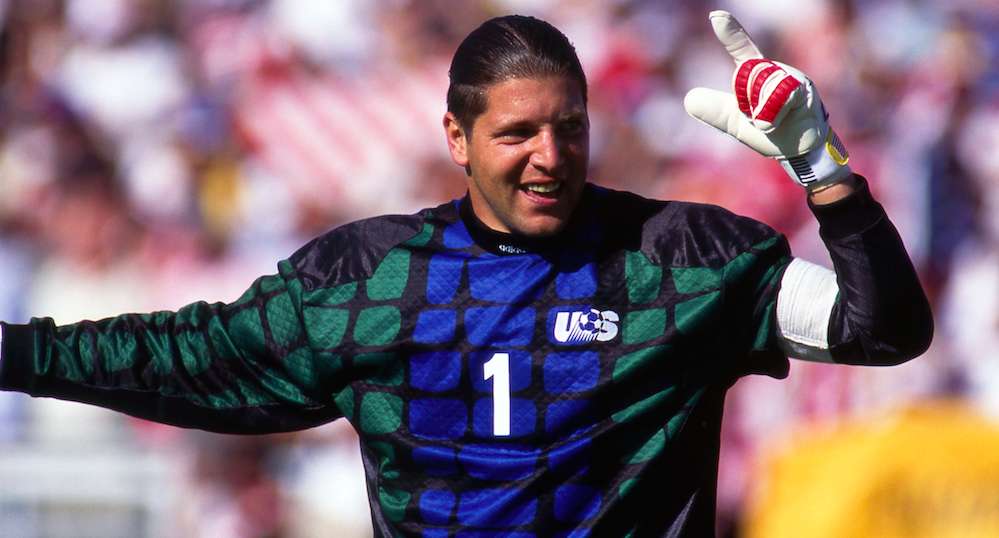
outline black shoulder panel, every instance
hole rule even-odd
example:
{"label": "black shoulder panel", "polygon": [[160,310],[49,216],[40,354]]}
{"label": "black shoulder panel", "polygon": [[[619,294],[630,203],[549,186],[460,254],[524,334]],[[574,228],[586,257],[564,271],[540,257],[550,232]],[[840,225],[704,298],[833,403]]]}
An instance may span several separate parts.
{"label": "black shoulder panel", "polygon": [[[763,223],[714,205],[688,202],[651,200],[631,193],[599,188],[594,189],[591,201],[604,225],[611,229],[613,246],[642,251],[654,264],[675,267],[720,267],[758,243],[778,235],[773,229]],[[640,230],[641,237],[622,237],[619,231]]]}
{"label": "black shoulder panel", "polygon": [[312,240],[292,255],[290,261],[306,289],[311,290],[364,279],[372,275],[378,264],[391,249],[422,231],[427,211],[412,215],[389,215],[370,218],[346,224],[327,232]]}
{"label": "black shoulder panel", "polygon": [[603,243],[605,249],[614,252],[624,249],[634,251],[642,249],[644,238],[644,231],[649,222],[655,219],[657,215],[669,211],[670,204],[664,201],[652,200],[630,192],[614,190],[594,185],[586,191],[584,202],[585,209],[592,214],[599,227],[607,231]]}
{"label": "black shoulder panel", "polygon": [[[726,209],[714,205],[684,202],[672,202],[673,210],[668,214],[663,214],[654,222],[650,222],[646,234],[647,240],[643,242],[643,250],[651,256],[655,253],[670,255],[670,259],[652,260],[665,265],[676,267],[720,267],[757,244],[778,235],[774,230],[765,224],[750,218],[737,215]],[[672,248],[666,249],[666,244]]]}

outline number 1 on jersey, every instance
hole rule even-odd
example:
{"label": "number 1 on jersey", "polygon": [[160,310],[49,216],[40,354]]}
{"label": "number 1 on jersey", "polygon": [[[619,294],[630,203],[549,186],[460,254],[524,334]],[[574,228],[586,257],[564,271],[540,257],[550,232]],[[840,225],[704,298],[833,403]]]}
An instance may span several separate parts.
{"label": "number 1 on jersey", "polygon": [[495,436],[510,436],[510,366],[508,353],[495,353],[484,365],[484,380],[493,379],[493,431]]}

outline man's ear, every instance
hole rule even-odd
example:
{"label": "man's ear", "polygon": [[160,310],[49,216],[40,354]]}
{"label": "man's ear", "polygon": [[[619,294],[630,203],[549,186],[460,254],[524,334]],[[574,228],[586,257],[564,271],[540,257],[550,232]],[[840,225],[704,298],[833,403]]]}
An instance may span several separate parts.
{"label": "man's ear", "polygon": [[454,163],[468,170],[469,166],[468,151],[467,152],[468,141],[465,132],[452,112],[447,112],[443,118],[443,124],[445,131],[450,154]]}

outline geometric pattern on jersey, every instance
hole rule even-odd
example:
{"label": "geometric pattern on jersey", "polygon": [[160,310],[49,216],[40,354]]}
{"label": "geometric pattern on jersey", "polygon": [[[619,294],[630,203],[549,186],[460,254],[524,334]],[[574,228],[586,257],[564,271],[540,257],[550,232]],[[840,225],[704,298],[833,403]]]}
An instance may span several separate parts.
{"label": "geometric pattern on jersey", "polygon": [[[637,387],[650,372],[670,373],[661,363],[684,359],[671,342],[721,321],[723,287],[741,279],[780,241],[776,235],[768,236],[719,265],[669,267],[653,261],[639,249],[621,251],[598,260],[597,253],[584,250],[550,253],[499,254],[478,249],[465,222],[456,218],[431,232],[442,244],[428,257],[388,254],[374,273],[394,274],[397,287],[408,288],[407,276],[422,275],[409,293],[422,293],[423,308],[407,316],[415,319],[408,345],[421,347],[389,363],[404,380],[402,386],[378,387],[361,381],[350,388],[364,394],[357,409],[359,431],[366,440],[380,440],[394,449],[380,453],[372,465],[396,479],[381,480],[373,496],[392,529],[418,535],[459,535],[471,528],[525,536],[590,533],[597,516],[616,503],[626,503],[643,471],[664,454],[705,391],[704,386],[687,387],[679,380],[667,380],[626,404],[608,405],[616,387]],[[545,482],[548,476],[559,476],[541,495],[525,495],[525,485]],[[761,276],[759,288],[771,287],[781,265],[774,262]],[[763,348],[768,328],[759,328],[750,345]],[[607,457],[614,459],[615,476],[607,477]],[[406,330],[396,331],[392,331],[405,341]],[[497,413],[507,422],[497,425]]]}
{"label": "geometric pattern on jersey", "polygon": [[[711,530],[714,498],[716,453],[721,401],[729,382],[750,371],[780,374],[787,361],[772,344],[773,306],[782,269],[789,260],[786,242],[768,227],[708,205],[657,202],[588,185],[578,218],[558,239],[533,250],[495,243],[463,215],[458,200],[410,217],[384,217],[352,224],[315,239],[279,266],[279,274],[259,279],[240,299],[229,305],[198,303],[175,312],[125,316],[55,328],[47,320],[33,320],[34,330],[53,332],[51,350],[37,350],[33,375],[52,380],[50,391],[169,423],[218,431],[263,432],[297,429],[345,416],[360,433],[375,530],[380,535],[435,536],[595,536]],[[658,503],[655,512],[638,512],[652,498]]]}

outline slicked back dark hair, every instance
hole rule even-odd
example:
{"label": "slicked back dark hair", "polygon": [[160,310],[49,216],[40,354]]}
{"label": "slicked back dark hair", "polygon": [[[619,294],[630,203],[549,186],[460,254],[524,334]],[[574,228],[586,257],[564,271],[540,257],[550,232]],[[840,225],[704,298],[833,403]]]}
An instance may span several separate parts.
{"label": "slicked back dark hair", "polygon": [[566,36],[549,23],[534,17],[511,15],[488,20],[467,36],[456,50],[449,71],[450,82],[447,94],[447,110],[453,113],[464,130],[469,133],[476,118],[485,111],[487,105],[486,90],[493,84],[516,78],[542,78],[552,76],[566,76],[577,81],[585,104],[587,97],[586,78],[574,48]]}

